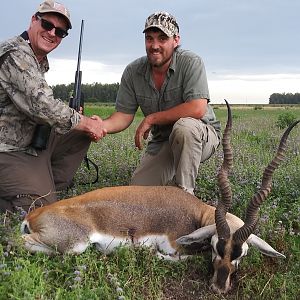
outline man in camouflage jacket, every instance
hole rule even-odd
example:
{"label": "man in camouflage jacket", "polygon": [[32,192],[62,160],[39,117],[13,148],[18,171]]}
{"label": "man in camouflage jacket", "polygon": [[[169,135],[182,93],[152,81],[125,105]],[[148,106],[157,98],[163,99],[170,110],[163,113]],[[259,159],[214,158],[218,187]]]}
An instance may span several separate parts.
{"label": "man in camouflage jacket", "polygon": [[[7,210],[13,210],[18,206],[28,209],[32,205],[38,206],[57,201],[57,191],[69,186],[76,171],[87,151],[91,141],[98,141],[105,133],[102,128],[102,120],[96,116],[89,118],[80,114],[58,99],[54,99],[52,91],[44,79],[44,73],[49,69],[47,54],[57,47],[72,27],[69,12],[63,5],[52,0],[47,0],[41,4],[31,19],[29,29],[18,36],[0,43],[0,182],[0,212]],[[49,128],[50,136],[46,139],[47,143],[46,149],[37,148],[33,143],[37,128]]]}

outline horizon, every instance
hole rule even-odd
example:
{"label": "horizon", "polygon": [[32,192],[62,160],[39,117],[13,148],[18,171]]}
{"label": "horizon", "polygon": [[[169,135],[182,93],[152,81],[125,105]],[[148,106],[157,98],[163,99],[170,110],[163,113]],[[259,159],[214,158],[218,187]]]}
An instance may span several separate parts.
{"label": "horizon", "polygon": [[[221,80],[212,79],[208,76],[208,82],[210,93],[210,99],[212,104],[218,104],[222,103],[223,99],[232,99],[231,104],[268,104],[270,96],[275,93],[284,94],[290,93],[294,94],[300,92],[297,88],[300,81],[300,74],[268,74],[263,75],[225,76]],[[124,66],[113,65],[111,66],[97,62],[85,61],[81,60],[82,84],[102,83],[100,84],[120,83],[121,76]],[[68,84],[74,83],[76,68],[77,70],[77,60],[67,60],[53,59],[49,57],[50,68],[49,72],[45,74],[46,79],[49,85]],[[245,95],[242,90],[252,90],[251,95]],[[234,91],[231,90],[233,85],[237,87]],[[264,94],[264,97],[259,96]],[[57,74],[63,74],[60,76]],[[281,88],[277,87],[285,86]]]}

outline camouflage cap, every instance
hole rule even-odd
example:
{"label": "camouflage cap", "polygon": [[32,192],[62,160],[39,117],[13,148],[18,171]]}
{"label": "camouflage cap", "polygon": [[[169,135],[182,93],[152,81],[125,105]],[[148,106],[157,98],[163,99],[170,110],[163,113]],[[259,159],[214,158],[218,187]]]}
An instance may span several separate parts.
{"label": "camouflage cap", "polygon": [[175,18],[175,17],[170,14],[166,12],[157,12],[152,14],[146,19],[145,26],[143,33],[147,30],[151,28],[157,28],[164,32],[168,37],[177,36],[179,33],[179,27]]}
{"label": "camouflage cap", "polygon": [[57,13],[61,15],[66,19],[69,29],[73,28],[72,27],[70,17],[70,13],[69,11],[64,5],[52,0],[47,0],[42,3],[39,6],[37,10],[37,12],[42,13]]}

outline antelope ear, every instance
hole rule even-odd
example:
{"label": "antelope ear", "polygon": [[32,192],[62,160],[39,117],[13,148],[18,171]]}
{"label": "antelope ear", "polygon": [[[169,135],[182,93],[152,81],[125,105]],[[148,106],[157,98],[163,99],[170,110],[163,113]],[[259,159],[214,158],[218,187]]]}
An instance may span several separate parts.
{"label": "antelope ear", "polygon": [[176,240],[177,244],[184,245],[188,245],[194,243],[200,242],[204,240],[213,236],[216,232],[216,226],[214,223],[213,225],[209,225],[198,229],[191,233],[191,234],[180,237]]}
{"label": "antelope ear", "polygon": [[272,257],[275,257],[286,258],[285,255],[282,254],[278,252],[274,249],[266,242],[257,236],[253,234],[251,234],[248,239],[247,242],[248,243],[255,247],[262,253],[265,255]]}

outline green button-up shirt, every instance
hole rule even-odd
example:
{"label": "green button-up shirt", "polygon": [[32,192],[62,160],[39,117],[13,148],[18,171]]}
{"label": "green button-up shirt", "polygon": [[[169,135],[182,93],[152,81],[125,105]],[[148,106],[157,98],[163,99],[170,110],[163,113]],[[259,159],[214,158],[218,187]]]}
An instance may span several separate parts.
{"label": "green button-up shirt", "polygon": [[[151,68],[146,56],[140,58],[134,61],[127,66],[123,73],[116,101],[116,110],[128,114],[135,114],[139,106],[145,116],[160,111],[164,111],[180,104],[186,102],[196,99],[207,99],[209,103],[209,93],[205,68],[204,64],[201,58],[190,51],[179,48],[175,51],[165,80],[160,91],[157,90],[151,76]],[[173,124],[167,125],[156,125],[152,127],[152,138],[151,143],[159,143],[168,140],[170,134],[172,130]],[[213,126],[219,135],[221,130],[220,123],[216,118],[212,108],[208,103],[208,108],[206,113],[201,120]]]}

